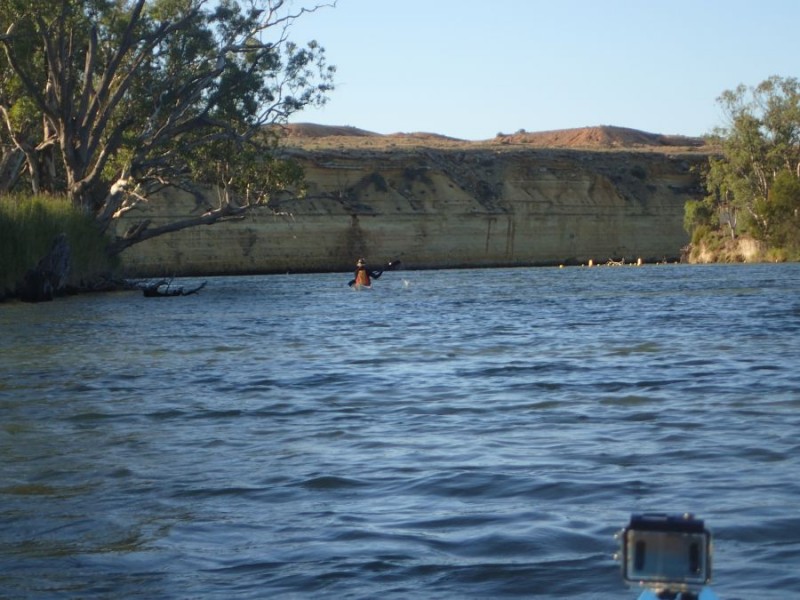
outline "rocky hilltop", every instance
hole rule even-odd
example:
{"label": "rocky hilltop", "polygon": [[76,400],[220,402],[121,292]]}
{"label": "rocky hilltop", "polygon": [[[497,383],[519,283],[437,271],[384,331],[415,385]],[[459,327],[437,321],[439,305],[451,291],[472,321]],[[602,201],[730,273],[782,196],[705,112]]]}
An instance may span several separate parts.
{"label": "rocky hilltop", "polygon": [[[641,259],[647,262],[677,259],[688,240],[682,226],[684,202],[702,194],[695,167],[706,161],[711,150],[700,139],[656,134],[615,127],[598,127],[531,133],[522,130],[484,141],[465,141],[428,133],[381,135],[355,128],[299,124],[285,128],[286,152],[306,168],[307,192],[303,198],[279,198],[240,221],[183,231],[136,246],[123,253],[123,264],[130,275],[261,273],[350,270],[356,257],[363,256],[375,264],[399,257],[408,268],[432,268],[571,264]],[[148,216],[157,220],[203,211],[206,202],[176,194],[168,196],[165,206]]]}

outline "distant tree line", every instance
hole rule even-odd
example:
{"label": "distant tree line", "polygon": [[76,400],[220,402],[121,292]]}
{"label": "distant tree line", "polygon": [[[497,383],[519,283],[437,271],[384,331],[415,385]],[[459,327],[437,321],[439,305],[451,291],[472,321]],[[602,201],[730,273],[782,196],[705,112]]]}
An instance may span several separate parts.
{"label": "distant tree line", "polygon": [[710,159],[703,176],[707,194],[703,199],[686,203],[684,226],[692,235],[693,244],[713,244],[748,236],[763,243],[775,259],[800,260],[800,84],[797,79],[773,76],[754,87],[741,86],[725,92],[717,99],[727,119],[726,125],[715,130],[711,141],[719,146],[719,153]]}

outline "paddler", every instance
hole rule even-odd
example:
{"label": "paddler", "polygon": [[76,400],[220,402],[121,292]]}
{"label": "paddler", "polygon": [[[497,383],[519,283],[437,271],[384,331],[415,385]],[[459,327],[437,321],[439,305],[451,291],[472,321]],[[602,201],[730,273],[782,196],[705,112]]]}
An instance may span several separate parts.
{"label": "paddler", "polygon": [[355,284],[356,286],[371,287],[371,278],[378,279],[383,271],[371,271],[367,266],[364,258],[359,258],[356,265],[356,269],[354,274]]}

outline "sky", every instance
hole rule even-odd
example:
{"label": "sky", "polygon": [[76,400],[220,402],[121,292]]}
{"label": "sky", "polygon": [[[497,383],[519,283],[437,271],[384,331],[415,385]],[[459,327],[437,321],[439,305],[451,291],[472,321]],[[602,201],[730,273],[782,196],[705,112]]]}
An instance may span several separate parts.
{"label": "sky", "polygon": [[469,140],[482,140],[523,129],[530,132],[604,125],[634,128],[654,133],[700,136],[725,123],[725,117],[716,101],[722,92],[741,85],[754,86],[770,76],[800,77],[800,0],[337,0],[336,6],[308,14],[294,23],[290,37],[299,43],[315,39],[325,48],[328,63],[336,66],[335,89],[322,109],[307,109],[293,116],[290,121],[356,127],[382,134],[428,132]]}

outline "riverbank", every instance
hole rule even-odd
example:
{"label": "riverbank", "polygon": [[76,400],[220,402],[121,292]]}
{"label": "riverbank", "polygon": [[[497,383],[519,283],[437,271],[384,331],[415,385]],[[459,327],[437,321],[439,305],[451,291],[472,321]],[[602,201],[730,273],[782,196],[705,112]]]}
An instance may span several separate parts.
{"label": "riverbank", "polygon": [[744,236],[740,236],[734,239],[722,233],[707,234],[699,241],[688,246],[682,260],[690,264],[735,263],[771,263],[796,262],[797,258],[789,250],[781,248],[771,248],[763,242]]}
{"label": "riverbank", "polygon": [[14,297],[26,297],[30,287],[37,287],[43,291],[51,290],[52,295],[77,292],[97,288],[103,280],[108,280],[118,264],[106,255],[106,238],[98,232],[92,218],[73,208],[64,197],[32,196],[19,194],[0,196],[0,301]]}
{"label": "riverbank", "polygon": [[[374,264],[401,258],[406,269],[421,269],[623,264],[678,262],[774,262],[792,258],[743,239],[733,244],[718,236],[691,245],[683,225],[685,203],[704,194],[698,172],[713,151],[699,139],[659,135],[611,126],[533,133],[498,134],[495,139],[472,142],[423,133],[380,135],[350,127],[335,128],[305,124],[286,128],[283,152],[302,166],[306,175],[305,193],[279,196],[239,220],[167,234],[126,250],[116,266],[105,259],[104,241],[86,216],[72,213],[64,201],[4,199],[0,213],[2,256],[0,298],[15,295],[27,272],[46,256],[58,232],[67,231],[73,262],[65,288],[74,291],[109,286],[114,267],[118,277],[134,278],[349,271],[361,255]],[[171,190],[143,209],[128,213],[116,225],[123,231],[146,218],[158,225],[201,213],[218,200],[210,193],[204,198]]]}

